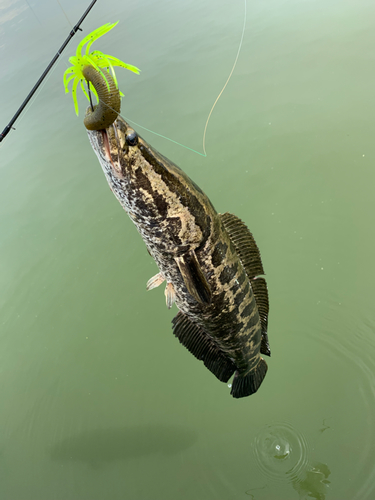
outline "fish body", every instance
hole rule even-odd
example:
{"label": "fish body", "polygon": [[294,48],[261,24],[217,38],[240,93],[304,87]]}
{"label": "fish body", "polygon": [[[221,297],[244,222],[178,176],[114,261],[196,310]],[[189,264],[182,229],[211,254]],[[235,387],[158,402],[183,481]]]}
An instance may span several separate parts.
{"label": "fish body", "polygon": [[266,282],[260,275],[264,274],[259,252],[253,237],[243,222],[232,214],[218,214],[207,196],[181,169],[154,149],[135,132],[122,118],[118,116],[113,125],[104,130],[88,130],[89,139],[102,167],[110,188],[137,228],[159,269],[159,273],[148,282],[148,289],[154,288],[166,280],[166,300],[169,308],[175,302],[179,310],[173,321],[173,333],[188,350],[205,364],[208,369],[221,381],[227,382],[235,372],[231,393],[236,398],[247,396],[257,391],[267,371],[267,365],[260,353],[270,355],[267,334],[268,296]]}

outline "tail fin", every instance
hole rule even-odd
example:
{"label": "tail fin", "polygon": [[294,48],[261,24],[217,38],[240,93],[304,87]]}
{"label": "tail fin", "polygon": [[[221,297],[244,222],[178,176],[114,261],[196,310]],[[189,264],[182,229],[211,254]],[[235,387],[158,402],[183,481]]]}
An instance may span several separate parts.
{"label": "tail fin", "polygon": [[237,371],[234,377],[232,386],[231,395],[235,398],[239,398],[248,396],[256,392],[260,386],[266,374],[268,368],[266,363],[262,357],[260,360],[256,368],[246,375],[242,376]]}

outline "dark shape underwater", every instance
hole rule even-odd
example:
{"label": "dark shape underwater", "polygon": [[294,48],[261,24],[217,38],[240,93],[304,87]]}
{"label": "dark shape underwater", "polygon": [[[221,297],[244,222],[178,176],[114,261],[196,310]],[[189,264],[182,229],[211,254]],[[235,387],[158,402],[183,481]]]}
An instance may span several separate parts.
{"label": "dark shape underwater", "polygon": [[49,453],[52,460],[63,461],[79,461],[84,462],[95,468],[115,461],[126,461],[154,454],[174,455],[187,449],[195,443],[197,439],[196,435],[191,431],[182,427],[153,424],[153,425],[121,427],[121,428],[89,430],[69,437],[53,445],[50,449]]}

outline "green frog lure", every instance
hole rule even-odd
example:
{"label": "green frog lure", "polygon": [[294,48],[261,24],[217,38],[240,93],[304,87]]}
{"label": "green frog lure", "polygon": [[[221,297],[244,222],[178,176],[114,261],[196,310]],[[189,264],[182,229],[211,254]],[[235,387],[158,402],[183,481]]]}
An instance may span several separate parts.
{"label": "green frog lure", "polygon": [[[68,84],[73,80],[72,91],[71,89],[75,110],[78,117],[77,87],[79,82],[86,99],[91,103],[90,97],[84,85],[84,80],[92,83],[92,91],[98,101],[95,111],[84,119],[84,125],[89,130],[95,130],[104,129],[113,123],[120,112],[121,100],[122,93],[119,92],[117,80],[113,66],[123,67],[139,75],[140,70],[136,67],[126,63],[112,56],[103,53],[97,50],[90,52],[90,48],[94,41],[108,32],[118,24],[118,22],[112,24],[108,23],[93,31],[82,40],[78,46],[76,51],[76,55],[69,58],[69,62],[73,65],[64,72],[64,81],[65,93],[69,92]],[[82,52],[85,44],[87,44],[84,54]]]}

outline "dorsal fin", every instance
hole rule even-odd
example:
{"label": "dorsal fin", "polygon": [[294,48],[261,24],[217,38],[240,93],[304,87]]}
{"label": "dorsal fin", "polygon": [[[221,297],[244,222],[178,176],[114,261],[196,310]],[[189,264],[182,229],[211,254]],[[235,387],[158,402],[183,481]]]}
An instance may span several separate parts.
{"label": "dorsal fin", "polygon": [[270,356],[271,354],[268,339],[267,330],[268,318],[269,306],[268,295],[268,291],[265,279],[262,277],[258,277],[250,280],[254,295],[256,300],[258,311],[260,317],[262,332],[262,337],[260,351],[263,354]]}
{"label": "dorsal fin", "polygon": [[267,327],[269,307],[267,285],[265,279],[257,276],[264,274],[264,270],[261,260],[259,249],[252,234],[244,223],[235,215],[228,213],[220,214],[221,220],[232,242],[251,283],[253,291],[256,301],[261,322],[262,330],[262,337],[260,353],[270,356],[270,351],[267,333]]}
{"label": "dorsal fin", "polygon": [[222,382],[227,382],[237,368],[234,364],[223,352],[203,329],[192,321],[187,315],[179,311],[172,321],[173,327],[173,332],[180,342],[183,345],[198,359],[203,361],[205,366]]}
{"label": "dorsal fin", "polygon": [[264,272],[258,247],[253,236],[245,224],[235,215],[228,213],[219,214],[222,222],[234,245],[237,253],[248,276],[251,279],[257,276],[265,274]]}

